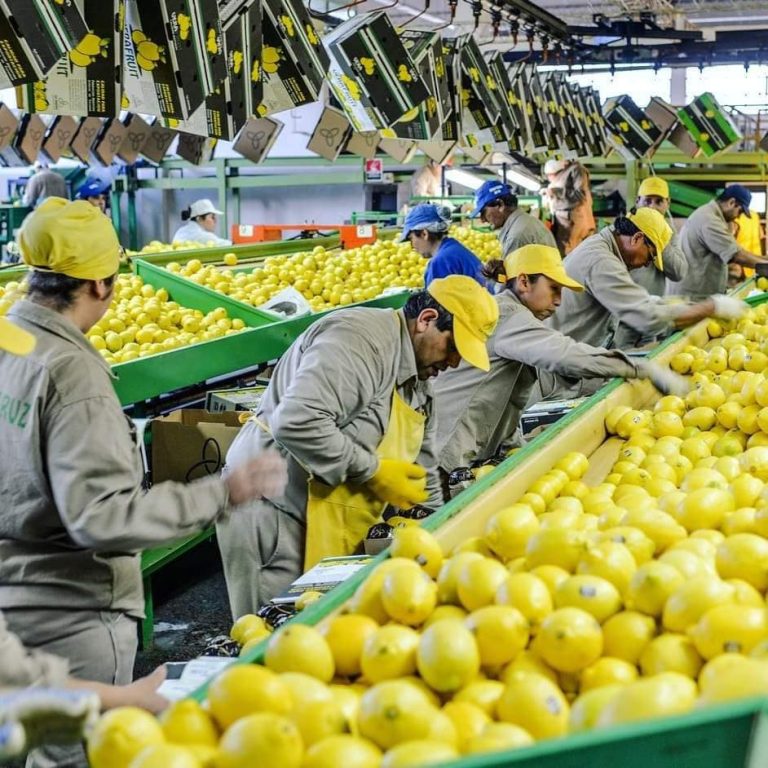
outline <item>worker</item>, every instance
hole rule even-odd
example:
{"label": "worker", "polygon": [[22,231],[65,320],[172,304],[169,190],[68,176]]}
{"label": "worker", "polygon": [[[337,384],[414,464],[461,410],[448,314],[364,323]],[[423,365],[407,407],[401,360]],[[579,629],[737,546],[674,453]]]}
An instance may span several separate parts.
{"label": "worker", "polygon": [[[752,253],[764,255],[765,232],[758,212],[750,209],[739,216],[733,224],[735,229],[734,236],[740,247]],[[731,267],[735,266],[742,279],[751,278],[755,273],[754,269],[730,262],[729,267],[729,279]]]}
{"label": "worker", "polygon": [[483,284],[482,264],[475,254],[455,239],[447,236],[451,221],[449,214],[435,204],[425,203],[413,207],[405,217],[401,242],[409,241],[416,252],[429,260],[425,274],[425,287],[429,285],[433,279],[454,275],[465,275]]}
{"label": "worker", "polygon": [[79,188],[76,194],[77,200],[83,200],[105,213],[107,208],[111,187],[111,183],[104,179],[96,177],[89,177]]}
{"label": "worker", "polygon": [[681,303],[673,304],[653,300],[646,289],[633,281],[629,271],[657,263],[671,239],[672,231],[660,213],[652,208],[645,207],[616,219],[613,225],[592,236],[571,252],[563,262],[568,276],[585,286],[584,292],[569,292],[564,295],[561,305],[550,321],[553,327],[576,340],[597,346],[612,346],[611,316],[641,335],[655,336],[690,325],[708,316],[739,317],[746,311],[746,305],[741,301],[724,296],[713,296],[699,303]]}
{"label": "worker", "polygon": [[425,502],[442,504],[434,441],[436,427],[429,379],[463,360],[486,371],[489,366],[486,341],[494,329],[499,310],[492,296],[473,279],[461,274],[433,280],[426,289],[412,295],[401,310],[362,308],[341,309],[317,321],[297,339],[279,361],[255,415],[237,435],[227,455],[227,466],[254,452],[275,446],[287,459],[289,481],[285,494],[272,496],[257,504],[252,517],[233,517],[216,525],[233,617],[253,612],[324,557],[353,555],[371,525],[379,522],[386,503],[403,509]]}
{"label": "worker", "polygon": [[64,177],[37,161],[33,167],[33,173],[26,185],[22,201],[23,205],[30,207],[34,207],[45,198],[53,196],[67,198],[67,189]]}
{"label": "worker", "polygon": [[681,386],[680,377],[648,360],[632,360],[619,350],[610,350],[578,342],[543,324],[561,304],[561,293],[582,292],[584,287],[567,275],[557,248],[543,245],[527,245],[509,254],[501,261],[491,261],[486,265],[485,276],[503,283],[505,287],[495,298],[499,306],[499,321],[488,343],[490,370],[486,372],[462,363],[457,369],[441,375],[433,385],[438,426],[439,463],[445,498],[449,498],[446,483],[448,474],[456,468],[492,458],[503,446],[511,444],[520,416],[536,383],[538,369],[569,377],[603,379],[612,377],[633,378],[650,378],[657,387],[666,393]]}
{"label": "worker", "polygon": [[[672,228],[672,236],[661,257],[656,259],[652,265],[632,270],[630,274],[634,282],[645,288],[652,297],[665,295],[666,279],[677,281],[681,280],[687,275],[688,263],[680,247],[678,234]],[[667,182],[659,176],[645,178],[640,185],[635,203],[636,208],[654,208],[667,219],[671,200]],[[654,340],[652,338],[644,337],[636,331],[623,324],[618,324],[614,337],[614,346],[626,349]]]}
{"label": "worker", "polygon": [[210,199],[199,199],[181,212],[181,219],[186,222],[176,232],[173,239],[173,243],[184,242],[213,243],[217,245],[231,245],[231,241],[217,236],[215,232],[217,223],[217,217],[224,213],[215,207]]}
{"label": "worker", "polygon": [[555,246],[555,238],[543,222],[518,207],[518,200],[508,185],[497,181],[487,181],[475,192],[475,207],[470,216],[474,218],[478,217],[497,231],[501,244],[502,256],[506,256],[524,245],[537,244]]}
{"label": "worker", "polygon": [[[87,202],[48,198],[25,220],[18,237],[23,260],[30,268],[27,297],[12,306],[7,316],[37,338],[36,348],[25,358],[0,353],[0,444],[6,447],[0,469],[0,607],[10,628],[26,646],[64,657],[73,676],[111,684],[130,683],[137,642],[137,622],[145,613],[139,550],[173,542],[205,528],[225,516],[245,513],[235,508],[259,496],[280,493],[286,481],[285,462],[273,451],[242,460],[225,479],[214,475],[188,484],[160,483],[144,494],[142,464],[132,423],[125,416],[113,389],[111,369],[84,336],[111,306],[120,249],[111,221]],[[31,765],[86,765],[81,747],[77,753],[46,755]]]}
{"label": "worker", "polygon": [[590,175],[588,169],[576,161],[552,158],[545,163],[544,174],[548,181],[545,197],[552,219],[552,231],[563,258],[585,239],[597,231],[593,211],[593,201],[590,186]]}
{"label": "worker", "polygon": [[759,253],[747,250],[739,245],[729,225],[743,213],[748,213],[752,194],[742,185],[734,184],[727,187],[717,198],[696,209],[689,217],[681,232],[680,243],[689,265],[687,274],[680,282],[667,281],[667,295],[682,295],[694,300],[726,291],[728,282],[728,263],[735,262],[742,266],[754,268],[759,264],[767,264],[768,260]]}

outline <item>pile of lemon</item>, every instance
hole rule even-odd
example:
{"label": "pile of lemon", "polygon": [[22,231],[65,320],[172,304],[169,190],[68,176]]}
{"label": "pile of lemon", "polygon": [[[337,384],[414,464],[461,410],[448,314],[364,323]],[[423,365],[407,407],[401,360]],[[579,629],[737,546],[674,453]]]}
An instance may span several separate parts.
{"label": "pile of lemon", "polygon": [[449,233],[452,237],[459,241],[475,254],[484,263],[490,260],[502,259],[501,247],[500,242],[496,234],[490,231],[473,229],[473,228],[453,225]]}
{"label": "pile of lemon", "polygon": [[198,249],[212,247],[219,247],[215,241],[200,242],[198,241],[182,241],[171,243],[166,243],[156,240],[152,240],[136,252],[129,250],[125,252],[129,256],[143,255],[180,250],[185,250]]}
{"label": "pile of lemon", "polygon": [[26,282],[14,281],[9,281],[4,284],[0,284],[0,316],[4,316],[17,300],[24,297],[26,290]]}
{"label": "pile of lemon", "polygon": [[102,319],[91,328],[87,335],[90,341],[109,364],[123,363],[197,343],[233,334],[245,329],[245,322],[236,318],[230,318],[225,308],[218,307],[206,314],[199,310],[184,307],[170,300],[167,290],[163,288],[156,289],[137,275],[122,275],[117,276],[113,301]]}

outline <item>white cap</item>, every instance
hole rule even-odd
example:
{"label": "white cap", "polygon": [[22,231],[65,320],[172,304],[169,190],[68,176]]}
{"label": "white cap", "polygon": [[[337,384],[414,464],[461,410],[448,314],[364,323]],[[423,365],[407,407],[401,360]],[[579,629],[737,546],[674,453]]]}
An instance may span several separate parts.
{"label": "white cap", "polygon": [[544,175],[556,174],[568,167],[569,161],[564,159],[558,160],[553,158],[546,161],[544,168]]}
{"label": "white cap", "polygon": [[191,204],[190,209],[190,218],[192,219],[209,214],[223,215],[223,212],[215,207],[210,199],[200,199]]}

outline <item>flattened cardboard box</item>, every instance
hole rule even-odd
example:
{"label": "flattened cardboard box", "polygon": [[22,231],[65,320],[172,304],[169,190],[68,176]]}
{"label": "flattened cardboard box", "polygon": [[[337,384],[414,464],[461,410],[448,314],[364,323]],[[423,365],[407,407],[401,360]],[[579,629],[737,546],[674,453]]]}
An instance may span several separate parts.
{"label": "flattened cardboard box", "polygon": [[179,132],[176,153],[182,158],[195,165],[202,165],[208,163],[213,157],[217,141],[216,139]]}
{"label": "flattened cardboard box", "polygon": [[233,145],[233,150],[256,163],[261,162],[267,155],[285,125],[279,121],[264,117],[264,118],[251,118],[242,129]]}
{"label": "flattened cardboard box", "polygon": [[12,146],[15,140],[19,125],[19,121],[15,114],[4,104],[0,104],[0,163],[6,166],[21,164],[18,155]]}
{"label": "flattened cardboard box", "polygon": [[261,66],[262,38],[262,18],[261,0],[247,0],[224,25],[224,37],[227,62],[228,76],[224,83],[224,97],[228,105],[231,132],[235,134],[243,127],[250,116],[254,114],[263,97],[263,86]]}
{"label": "flattened cardboard box", "polygon": [[114,160],[127,134],[127,129],[117,117],[105,120],[99,133],[91,148],[92,157],[98,162],[105,166],[109,166]]}
{"label": "flattened cardboard box", "polygon": [[442,40],[443,50],[443,59],[445,67],[445,82],[449,95],[450,109],[444,116],[441,132],[443,140],[457,142],[462,134],[462,111],[463,105],[460,86],[461,82],[461,73],[459,39]]}
{"label": "flattened cardboard box", "polygon": [[590,154],[593,156],[601,156],[607,153],[607,131],[604,116],[598,91],[594,90],[590,85],[582,89],[583,98],[588,125],[590,125],[594,143]]}
{"label": "flattened cardboard box", "polygon": [[677,110],[670,104],[658,97],[652,97],[645,109],[646,114],[659,128],[662,134],[661,140],[667,139],[680,150],[692,158],[698,155],[701,151],[687,130],[680,122],[677,115]]}
{"label": "flattened cardboard box", "polygon": [[56,163],[64,156],[71,156],[70,143],[76,132],[78,125],[77,121],[71,116],[57,116],[52,120],[47,129],[46,134],[43,140],[42,151],[52,163]]}
{"label": "flattened cardboard box", "polygon": [[503,58],[499,52],[490,58],[488,66],[498,86],[499,93],[502,97],[502,105],[500,117],[501,128],[504,134],[498,140],[507,142],[507,148],[513,151],[523,151],[524,145],[522,127],[522,108],[513,89]]}
{"label": "flattened cardboard box", "polygon": [[43,79],[56,64],[58,60],[77,44],[89,31],[80,9],[75,3],[44,0],[0,0],[0,13],[9,20],[9,30],[3,30],[17,40],[25,51],[34,72],[34,79]]}
{"label": "flattened cardboard box", "polygon": [[141,154],[149,161],[158,164],[162,161],[176,137],[176,132],[161,125],[158,118],[150,126],[150,133],[141,150]]}
{"label": "flattened cardboard box", "polygon": [[252,78],[260,64],[263,93],[253,112],[263,116],[317,101],[329,66],[329,58],[305,6],[300,0],[262,0],[262,47],[260,60],[257,60],[253,51]]}
{"label": "flattened cardboard box", "polygon": [[452,156],[457,146],[457,142],[446,141],[439,139],[432,140],[418,143],[418,148],[428,157],[435,162],[441,165],[446,163]]}
{"label": "flattened cardboard box", "polygon": [[678,110],[678,117],[704,155],[708,157],[727,148],[742,139],[742,135],[731,118],[711,93],[706,92],[696,98],[688,105]]}
{"label": "flattened cardboard box", "polygon": [[335,96],[341,104],[355,130],[362,131],[389,128],[410,111],[417,107],[430,96],[429,90],[386,14],[379,12],[355,17],[343,23],[323,39],[331,58],[328,78]]}
{"label": "flattened cardboard box", "polygon": [[501,100],[499,94],[499,87],[473,37],[468,36],[461,47],[460,56],[462,75],[462,89],[469,90],[469,95],[466,99],[466,105],[480,129],[489,128],[495,124],[501,115]]}
{"label": "flattened cardboard box", "polygon": [[415,153],[418,145],[414,141],[392,138],[382,138],[379,145],[379,148],[399,163],[408,163]]}
{"label": "flattened cardboard box", "polygon": [[14,144],[18,153],[24,164],[31,165],[35,163],[41,148],[46,129],[45,123],[39,115],[24,114],[21,120]]}
{"label": "flattened cardboard box", "polygon": [[17,99],[19,107],[29,112],[41,112],[79,116],[88,115],[111,118],[120,112],[122,88],[123,28],[125,10],[123,0],[74,0],[88,26],[87,34],[67,53],[58,60],[53,70],[43,80],[31,83],[18,90]]}
{"label": "flattened cardboard box", "polygon": [[520,105],[523,121],[522,131],[526,152],[530,153],[543,152],[548,149],[548,139],[543,120],[544,115],[535,104],[533,92],[530,86],[530,81],[533,76],[532,69],[523,64],[518,64],[509,71],[512,88]]}
{"label": "flattened cardboard box", "polygon": [[124,162],[129,165],[134,164],[138,159],[139,155],[150,136],[152,132],[151,126],[147,123],[138,115],[132,114],[128,114],[123,121],[125,128],[125,136],[117,152],[118,157]]}
{"label": "flattened cardboard box", "polygon": [[24,40],[17,38],[11,25],[7,18],[0,11],[0,88],[5,89],[31,82],[44,76],[48,72],[41,70],[31,51]]}
{"label": "flattened cardboard box", "polygon": [[330,161],[335,161],[345,145],[352,130],[351,126],[343,111],[326,105],[323,110],[306,148]]}
{"label": "flattened cardboard box", "polygon": [[373,159],[376,155],[377,149],[381,138],[378,131],[374,131],[362,132],[352,131],[345,147],[345,152],[350,152],[365,159]]}
{"label": "flattened cardboard box", "polygon": [[90,150],[102,126],[102,120],[95,117],[86,117],[81,119],[80,123],[70,145],[73,153],[77,159],[86,164],[91,162]]}
{"label": "flattened cardboard box", "polygon": [[603,112],[609,133],[609,140],[623,157],[630,159],[635,159],[649,155],[658,142],[661,132],[644,111],[627,95],[609,98],[603,106]]}

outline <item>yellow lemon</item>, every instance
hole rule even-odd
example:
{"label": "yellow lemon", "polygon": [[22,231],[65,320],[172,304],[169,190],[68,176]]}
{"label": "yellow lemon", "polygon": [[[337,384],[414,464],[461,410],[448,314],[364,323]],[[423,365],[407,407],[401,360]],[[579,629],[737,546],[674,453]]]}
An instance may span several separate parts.
{"label": "yellow lemon", "polygon": [[716,566],[718,574],[725,579],[740,579],[747,582],[761,592],[765,592],[768,587],[768,541],[762,537],[751,533],[739,533],[728,537],[718,546],[716,554]]}
{"label": "yellow lemon", "polygon": [[568,453],[556,462],[555,468],[565,471],[572,480],[577,480],[584,476],[589,467],[589,459],[582,453],[574,451]]}
{"label": "yellow lemon", "polygon": [[223,259],[222,258],[224,264],[228,266],[233,266],[237,265],[238,261],[238,256],[234,253],[231,252],[224,254]]}
{"label": "yellow lemon", "polygon": [[706,611],[715,606],[736,601],[736,589],[731,585],[723,581],[715,575],[701,575],[687,581],[677,588],[669,597],[664,608],[662,617],[663,627],[672,632],[684,632],[691,626],[697,622]]}
{"label": "yellow lemon", "polygon": [[454,699],[444,705],[442,711],[452,721],[457,737],[457,745],[460,752],[464,752],[469,741],[473,738],[480,735],[485,727],[490,721],[488,714],[476,705],[465,701],[458,701]]}
{"label": "yellow lemon", "polygon": [[671,716],[689,711],[694,705],[697,693],[696,684],[689,678],[676,673],[669,672],[650,678],[643,678],[623,687],[607,702],[597,722],[597,726],[607,726],[651,718]]}
{"label": "yellow lemon", "polygon": [[491,558],[484,558],[480,560],[472,560],[465,563],[459,572],[456,582],[457,595],[461,603],[469,612],[494,602],[496,592],[509,575],[508,571],[501,563]]}
{"label": "yellow lemon", "polygon": [[412,675],[416,670],[416,652],[419,641],[419,634],[411,628],[393,624],[378,628],[373,634],[366,638],[362,651],[360,662],[361,667],[366,679],[374,683],[389,679]]}
{"label": "yellow lemon", "polygon": [[529,625],[523,614],[515,608],[502,605],[494,605],[481,608],[471,613],[465,621],[465,625],[474,636],[480,656],[480,662],[485,667],[497,667],[508,663],[527,646],[529,639]]}
{"label": "yellow lemon", "polygon": [[685,528],[678,523],[671,515],[655,509],[644,509],[646,510],[628,511],[622,519],[622,526],[638,528],[654,542],[657,553],[662,552],[677,542],[685,538],[687,534]]}
{"label": "yellow lemon", "polygon": [[603,637],[600,625],[592,615],[581,609],[573,607],[565,607],[556,610],[543,620],[536,641],[535,650],[550,667],[561,672],[578,672],[591,664],[603,653]]}
{"label": "yellow lemon", "polygon": [[605,707],[622,688],[625,683],[604,685],[586,690],[579,695],[571,705],[569,719],[569,732],[575,733],[593,729],[597,723]]}
{"label": "yellow lemon", "polygon": [[690,639],[686,636],[681,634],[665,633],[651,640],[642,652],[640,659],[640,665],[643,675],[649,677],[666,672],[676,672],[696,680],[696,678],[704,662]]}
{"label": "yellow lemon", "polygon": [[443,554],[440,546],[432,534],[419,526],[407,526],[395,529],[390,553],[392,557],[401,557],[414,560],[419,564],[430,577],[437,577],[443,562]]}
{"label": "yellow lemon", "polygon": [[563,694],[556,684],[546,677],[531,673],[517,676],[507,684],[497,706],[498,717],[501,721],[521,727],[536,739],[551,738],[564,735],[568,730],[569,706]]}
{"label": "yellow lemon", "polygon": [[405,559],[402,565],[385,576],[381,588],[381,599],[385,610],[391,619],[412,626],[422,624],[434,610],[437,600],[437,588],[435,582],[413,561]]}
{"label": "yellow lemon", "polygon": [[466,747],[466,754],[474,754],[503,751],[515,749],[533,744],[534,740],[530,733],[521,727],[509,723],[489,722],[481,733],[468,741]]}
{"label": "yellow lemon", "polygon": [[317,628],[325,639],[333,657],[336,674],[343,676],[350,677],[359,675],[361,671],[361,657],[365,643],[380,628],[374,620],[367,616],[356,614],[343,614],[332,617]]}
{"label": "yellow lemon", "polygon": [[333,655],[329,646],[322,634],[314,627],[293,623],[285,626],[273,633],[268,643],[264,660],[266,667],[276,672],[302,672],[327,683],[333,678],[335,668]]}
{"label": "yellow lemon", "polygon": [[87,749],[89,764],[95,768],[127,768],[133,759],[146,747],[163,743],[165,739],[161,726],[153,716],[143,710],[133,707],[118,707],[101,716],[88,738]]}
{"label": "yellow lemon", "polygon": [[727,514],[735,510],[735,500],[729,491],[711,487],[697,489],[689,492],[679,508],[676,518],[688,531],[709,528],[719,528]]}
{"label": "yellow lemon", "polygon": [[226,728],[239,719],[256,712],[270,712],[281,714],[288,712],[292,705],[290,692],[279,676],[261,666],[246,664],[238,664],[227,668],[212,681],[208,689],[208,701],[211,714],[221,728]]}
{"label": "yellow lemon", "polygon": [[309,701],[296,701],[289,718],[297,727],[301,735],[302,744],[306,748],[330,736],[342,734],[349,731],[349,724],[341,706],[334,698],[324,701],[319,700]]}
{"label": "yellow lemon", "polygon": [[131,761],[130,768],[202,768],[202,764],[191,751],[184,747],[171,744],[160,744],[146,747]]}
{"label": "yellow lemon", "polygon": [[468,614],[466,610],[458,606],[449,604],[438,605],[422,626],[422,629],[426,629],[431,624],[447,618],[453,619],[464,620]]}
{"label": "yellow lemon", "polygon": [[421,677],[434,690],[442,693],[460,690],[478,674],[480,667],[480,654],[476,640],[472,633],[463,623],[448,619],[432,625],[422,633],[417,650],[417,668]]}
{"label": "yellow lemon", "polygon": [[459,574],[465,565],[473,560],[481,560],[483,555],[476,552],[462,552],[453,555],[444,561],[436,579],[438,599],[441,604],[448,604],[459,605],[460,603],[457,588],[457,583]]}
{"label": "yellow lemon", "polygon": [[579,689],[581,693],[595,688],[620,684],[627,684],[637,679],[637,669],[635,665],[623,659],[604,656],[582,670],[579,677]]}
{"label": "yellow lemon", "polygon": [[607,540],[603,540],[591,545],[587,551],[582,555],[577,566],[577,574],[597,576],[609,581],[621,594],[625,591],[637,567],[635,559],[629,549],[622,543]]}
{"label": "yellow lemon", "polygon": [[496,604],[510,606],[518,610],[529,624],[531,631],[535,633],[542,620],[553,611],[552,598],[546,583],[540,578],[530,573],[521,572],[510,575],[497,589],[495,600]]}
{"label": "yellow lemon", "polygon": [[474,680],[453,695],[453,702],[463,702],[472,704],[491,717],[495,714],[497,703],[504,689],[504,683],[497,680]]}
{"label": "yellow lemon", "polygon": [[556,528],[545,528],[539,530],[531,536],[526,547],[526,553],[527,563],[530,570],[542,565],[554,565],[572,573],[575,569],[581,556],[586,550],[586,539],[583,532]]}
{"label": "yellow lemon", "polygon": [[605,655],[623,660],[633,665],[637,664],[644,649],[650,641],[656,634],[656,623],[650,616],[634,611],[624,611],[616,614],[607,620],[603,626],[604,648]]}
{"label": "yellow lemon", "polygon": [[580,608],[593,616],[601,623],[620,610],[622,606],[620,593],[612,583],[598,576],[586,575],[578,575],[570,577],[559,585],[555,593],[555,608],[571,607]]}
{"label": "yellow lemon", "polygon": [[[655,550],[655,543],[642,530],[629,526],[619,526],[610,527],[602,530],[597,539],[598,543],[605,541],[623,545],[628,549],[636,564],[641,565],[651,559]],[[625,591],[626,587],[622,587],[621,592]]]}
{"label": "yellow lemon", "polygon": [[725,604],[709,609],[688,632],[700,655],[707,659],[711,659],[723,653],[740,653],[747,654],[759,643],[768,637],[768,617],[764,608],[733,604]]}
{"label": "yellow lemon", "polygon": [[381,751],[373,742],[353,735],[342,734],[327,737],[309,747],[306,752],[301,768],[338,768],[342,766],[354,766],[354,768],[379,768],[382,757]]}
{"label": "yellow lemon", "polygon": [[203,709],[199,703],[191,699],[186,699],[172,703],[160,716],[159,719],[166,738],[169,742],[185,745],[194,743],[215,746],[218,742],[219,734],[209,714]]}
{"label": "yellow lemon", "polygon": [[300,768],[304,752],[300,733],[297,727],[287,718],[271,713],[263,712],[242,717],[227,729],[220,742],[216,762],[217,768],[250,768],[258,764],[281,766],[281,768]]}
{"label": "yellow lemon", "polygon": [[426,739],[407,741],[397,745],[386,752],[381,763],[381,768],[416,768],[434,763],[441,763],[458,758],[458,752],[449,745],[433,740]]}
{"label": "yellow lemon", "polygon": [[539,528],[539,520],[529,506],[522,504],[515,504],[501,510],[489,518],[484,531],[484,539],[492,551],[503,561],[508,561],[521,556],[525,553],[527,541]]}
{"label": "yellow lemon", "polygon": [[690,579],[700,576],[711,575],[715,575],[714,563],[710,560],[706,560],[697,554],[678,547],[669,549],[658,558],[658,562],[671,565],[677,569],[685,578]]}
{"label": "yellow lemon", "polygon": [[311,701],[330,701],[333,697],[330,687],[321,682],[317,679],[303,673],[294,672],[281,673],[279,677],[281,681],[287,688],[290,694],[291,706],[289,711],[292,711],[298,703],[305,703]]}
{"label": "yellow lemon", "polygon": [[651,561],[640,566],[633,576],[625,595],[625,607],[631,611],[637,611],[655,617],[661,616],[668,597],[685,581],[683,575],[671,565],[655,561]]}
{"label": "yellow lemon", "polygon": [[[701,691],[698,702],[702,706],[726,701],[754,696],[768,696],[768,662],[761,660],[729,654],[732,659],[724,669],[713,668],[700,684]],[[708,663],[707,667],[727,657],[721,656]]]}

